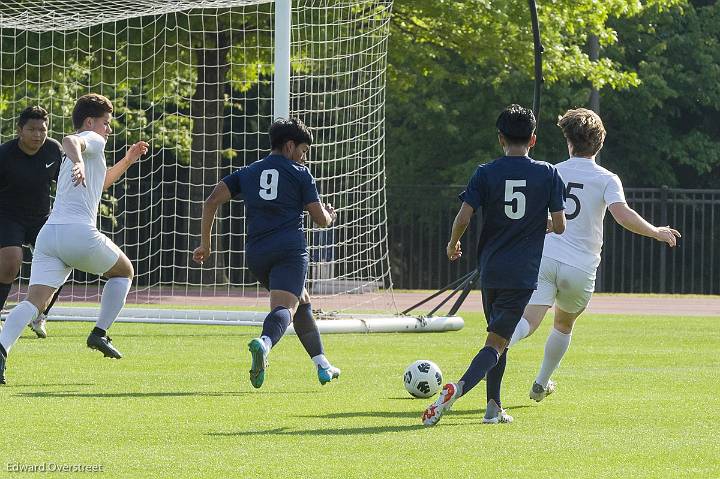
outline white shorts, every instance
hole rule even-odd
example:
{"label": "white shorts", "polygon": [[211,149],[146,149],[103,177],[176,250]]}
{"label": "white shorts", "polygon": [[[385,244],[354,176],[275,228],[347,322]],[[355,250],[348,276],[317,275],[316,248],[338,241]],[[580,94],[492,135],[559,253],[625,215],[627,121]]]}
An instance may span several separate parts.
{"label": "white shorts", "polygon": [[122,253],[120,249],[108,238],[97,230],[94,226],[81,224],[46,224],[41,229],[37,238],[31,266],[30,285],[37,284],[58,288],[66,281],[73,269],[77,269],[91,274],[102,275],[113,267]]}
{"label": "white shorts", "polygon": [[556,303],[561,310],[573,314],[581,312],[587,306],[594,291],[595,279],[595,274],[591,274],[582,270],[547,257],[543,256],[541,262],[538,280],[538,288],[533,294],[529,302],[530,305],[542,305],[551,306]]}

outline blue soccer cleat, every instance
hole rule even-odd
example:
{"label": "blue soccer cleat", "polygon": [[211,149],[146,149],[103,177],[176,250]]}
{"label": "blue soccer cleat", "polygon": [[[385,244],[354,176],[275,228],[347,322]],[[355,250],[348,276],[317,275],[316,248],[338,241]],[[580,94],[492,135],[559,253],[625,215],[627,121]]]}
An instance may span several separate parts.
{"label": "blue soccer cleat", "polygon": [[250,379],[251,383],[254,388],[260,388],[264,382],[265,376],[265,370],[268,366],[268,362],[267,358],[268,354],[264,342],[259,338],[254,338],[248,343],[248,347],[251,354],[251,360]]}
{"label": "blue soccer cleat", "polygon": [[324,385],[339,377],[341,370],[331,365],[327,368],[323,368],[318,365],[317,370],[318,378],[321,385]]}

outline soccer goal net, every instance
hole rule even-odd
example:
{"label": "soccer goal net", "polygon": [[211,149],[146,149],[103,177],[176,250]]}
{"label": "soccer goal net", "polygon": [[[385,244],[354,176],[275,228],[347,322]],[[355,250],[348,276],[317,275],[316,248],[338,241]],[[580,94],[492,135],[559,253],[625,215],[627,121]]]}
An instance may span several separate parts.
{"label": "soccer goal net", "polygon": [[[278,81],[287,81],[289,114],[300,118],[313,129],[315,141],[308,160],[323,200],[335,205],[339,220],[329,229],[316,229],[308,222],[307,238],[311,260],[307,283],[316,310],[397,312],[392,300],[386,226],[384,158],[384,107],[388,34],[392,0],[284,0],[289,11],[289,80],[278,80],[275,59],[279,46],[277,30],[288,36],[277,19],[275,2],[242,0],[167,1],[163,0],[117,0],[110,2],[70,0],[6,1],[0,3],[0,140],[13,138],[17,114],[28,105],[39,104],[50,112],[50,136],[58,139],[72,131],[71,112],[76,98],[88,92],[102,93],[114,102],[113,133],[105,150],[110,165],[123,156],[127,146],[141,139],[150,142],[151,151],[103,196],[99,226],[134,263],[136,278],[127,302],[139,304],[163,303],[183,307],[267,306],[266,294],[246,268],[244,206],[237,200],[220,209],[213,233],[213,257],[201,267],[190,260],[190,251],[199,244],[202,203],[220,179],[269,153],[268,127],[273,120]],[[99,278],[75,271],[63,291],[61,301],[90,302],[99,300],[102,282]],[[21,295],[30,271],[26,261],[16,296]],[[188,317],[188,312],[164,312],[163,316]]]}

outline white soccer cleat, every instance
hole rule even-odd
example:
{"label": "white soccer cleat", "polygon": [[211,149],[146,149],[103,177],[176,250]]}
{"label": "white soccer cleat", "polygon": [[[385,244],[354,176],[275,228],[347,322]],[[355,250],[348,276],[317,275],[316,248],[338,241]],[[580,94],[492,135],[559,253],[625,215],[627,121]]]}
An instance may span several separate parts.
{"label": "white soccer cleat", "polygon": [[47,337],[47,333],[46,326],[47,316],[41,312],[36,319],[30,322],[28,326],[34,331],[38,338],[43,338],[43,339]]}
{"label": "white soccer cleat", "polygon": [[433,426],[438,422],[444,413],[450,410],[453,404],[460,395],[460,389],[458,385],[453,383],[447,383],[443,388],[437,400],[425,410],[422,416],[422,421],[425,426]]}
{"label": "white soccer cleat", "polygon": [[556,388],[556,384],[553,380],[549,380],[547,385],[548,386],[544,387],[536,382],[534,382],[529,393],[529,397],[535,401],[538,402],[542,401],[544,398],[555,392]]}
{"label": "white soccer cleat", "polygon": [[488,403],[483,421],[484,424],[513,423],[513,417],[506,413],[506,411],[499,406],[497,404],[492,398]]}

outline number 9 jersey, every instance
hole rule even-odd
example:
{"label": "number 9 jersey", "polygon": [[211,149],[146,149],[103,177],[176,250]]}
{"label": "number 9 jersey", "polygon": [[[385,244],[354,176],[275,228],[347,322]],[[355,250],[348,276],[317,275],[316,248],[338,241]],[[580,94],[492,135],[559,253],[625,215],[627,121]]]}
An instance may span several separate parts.
{"label": "number 9 jersey", "polygon": [[566,231],[561,235],[547,235],[543,255],[565,264],[570,265],[594,276],[601,259],[601,251],[603,243],[603,221],[607,207],[612,203],[626,203],[621,182],[617,175],[598,165],[592,159],[572,157],[555,166],[566,182],[567,206],[566,214],[567,222]]}
{"label": "number 9 jersey", "polygon": [[482,230],[478,244],[478,268],[480,272],[481,288],[504,289],[536,289],[547,224],[548,212],[558,212],[564,209],[565,186],[557,170],[548,163],[536,161],[526,156],[505,156],[486,164],[480,165],[459,198],[481,214]]}
{"label": "number 9 jersey", "polygon": [[306,243],[303,225],[303,216],[306,205],[320,201],[315,180],[307,168],[280,155],[272,154],[263,159],[241,168],[222,179],[233,197],[241,196],[245,204],[247,223],[247,238],[246,249],[261,246],[263,250],[284,251],[306,249]]}

